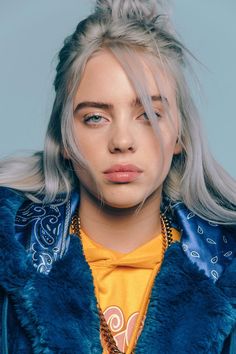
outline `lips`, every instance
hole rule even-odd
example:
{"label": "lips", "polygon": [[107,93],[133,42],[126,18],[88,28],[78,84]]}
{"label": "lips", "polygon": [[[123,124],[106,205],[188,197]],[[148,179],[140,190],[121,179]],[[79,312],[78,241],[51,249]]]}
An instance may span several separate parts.
{"label": "lips", "polygon": [[143,171],[141,169],[134,165],[130,164],[122,165],[118,164],[112,166],[108,169],[104,171],[105,178],[109,181],[111,182],[118,183],[128,183],[133,181],[137,179]]}

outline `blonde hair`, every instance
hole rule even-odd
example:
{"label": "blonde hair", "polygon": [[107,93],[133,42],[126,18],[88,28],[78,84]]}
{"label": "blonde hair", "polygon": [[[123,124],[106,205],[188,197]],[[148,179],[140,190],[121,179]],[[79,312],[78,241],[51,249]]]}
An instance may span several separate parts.
{"label": "blonde hair", "polygon": [[[139,75],[140,61],[139,55],[143,55],[147,61],[151,61],[167,73],[175,82],[176,98],[181,122],[179,136],[179,140],[182,146],[182,152],[178,155],[174,156],[170,170],[164,184],[163,193],[173,201],[181,200],[195,213],[206,219],[223,223],[236,223],[236,183],[213,158],[210,153],[203,134],[198,114],[190,93],[185,72],[188,65],[189,52],[178,39],[172,27],[166,10],[163,5],[167,1],[109,0],[97,0],[95,12],[79,23],[74,33],[65,40],[64,45],[59,54],[59,60],[54,84],[56,95],[47,131],[44,150],[28,157],[6,159],[0,162],[0,184],[23,191],[29,198],[37,202],[37,194],[44,194],[44,202],[49,203],[53,201],[58,193],[64,193],[65,200],[69,198],[71,190],[77,186],[79,182],[74,173],[71,162],[86,164],[78,149],[73,132],[73,100],[87,61],[95,53],[105,48],[111,51],[120,63],[131,81],[148,115],[152,118],[153,112],[143,77]],[[64,157],[63,150],[69,159]],[[152,72],[155,76],[155,67]]]}

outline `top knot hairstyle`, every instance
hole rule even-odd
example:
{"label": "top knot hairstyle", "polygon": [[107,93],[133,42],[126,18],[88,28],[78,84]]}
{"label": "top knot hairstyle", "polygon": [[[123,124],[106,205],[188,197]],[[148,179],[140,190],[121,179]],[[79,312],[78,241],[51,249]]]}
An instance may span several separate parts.
{"label": "top knot hairstyle", "polygon": [[182,153],[174,156],[171,168],[164,184],[163,193],[173,201],[181,200],[195,213],[206,219],[223,223],[236,223],[235,207],[236,203],[236,183],[211,156],[202,133],[200,121],[190,93],[186,78],[186,70],[188,66],[189,52],[177,37],[169,17],[169,6],[167,0],[147,0],[143,1],[133,0],[97,0],[93,13],[79,23],[74,33],[66,39],[58,57],[59,61],[56,70],[54,85],[56,94],[45,140],[45,147],[43,152],[39,152],[29,158],[19,159],[12,159],[0,164],[1,174],[0,183],[23,191],[32,199],[37,200],[37,193],[44,194],[44,202],[51,202],[59,192],[64,192],[67,200],[72,189],[78,185],[78,180],[72,168],[71,161],[78,164],[86,165],[74,138],[73,101],[87,62],[94,54],[105,49],[110,51],[120,63],[140,99],[157,135],[157,139],[161,139],[160,133],[155,124],[155,117],[146,85],[143,69],[142,59],[148,64],[160,93],[162,89],[159,83],[157,69],[161,70],[172,83],[176,94],[176,101],[179,113],[179,141],[182,146]]}
{"label": "top knot hairstyle", "polygon": [[150,28],[156,27],[158,29],[162,28],[170,32],[174,32],[174,30],[169,19],[170,8],[168,0],[148,0],[144,1],[134,0],[129,1],[123,0],[119,0],[115,1],[111,0],[97,0],[95,7],[95,16],[99,16],[109,21],[109,19],[112,21],[121,21],[124,23],[128,21],[132,21],[143,25],[150,26]]}
{"label": "top knot hairstyle", "polygon": [[[146,49],[155,54],[161,54],[157,48],[155,34],[158,34],[161,46],[161,37],[166,38],[163,42],[162,49],[166,46],[172,46],[173,52],[183,55],[182,44],[173,36],[174,31],[168,16],[169,11],[168,0],[149,0],[145,1],[131,0],[97,0],[94,12],[89,16],[78,24],[75,32],[65,40],[64,45],[59,54],[59,62],[57,68],[57,73],[54,84],[56,91],[60,83],[61,74],[68,68],[65,64],[69,64],[79,56],[83,52],[87,53],[89,49],[93,52],[105,47],[113,46],[120,44],[129,48],[134,47]],[[152,31],[154,35],[150,35]]]}
{"label": "top knot hairstyle", "polygon": [[111,17],[115,20],[116,19],[133,19],[143,21],[155,21],[156,17],[163,13],[167,12],[167,7],[163,5],[169,1],[161,1],[149,0],[145,1],[133,0],[129,1],[123,0],[111,1],[113,0],[97,0],[95,8],[95,13]]}

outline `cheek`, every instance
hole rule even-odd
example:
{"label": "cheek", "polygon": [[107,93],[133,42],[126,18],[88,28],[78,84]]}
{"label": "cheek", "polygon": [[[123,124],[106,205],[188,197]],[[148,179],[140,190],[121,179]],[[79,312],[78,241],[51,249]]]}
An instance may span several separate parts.
{"label": "cheek", "polygon": [[[96,157],[98,156],[99,152],[97,148],[97,145],[95,141],[91,141],[91,138],[87,136],[86,139],[83,135],[79,138],[77,133],[76,140],[76,144],[82,157],[86,164],[88,164],[91,169],[96,161]],[[89,171],[86,170],[80,167],[81,166],[76,166],[76,169],[77,173],[82,174],[89,174]]]}
{"label": "cheek", "polygon": [[154,178],[159,179],[159,178],[164,179],[167,175],[169,171],[174,153],[175,149],[176,141],[177,138],[171,134],[170,133],[168,137],[167,133],[162,140],[155,138],[150,146],[150,151],[146,151],[145,158],[149,167],[151,164],[151,173]]}
{"label": "cheek", "polygon": [[145,137],[142,144],[144,148],[144,152],[147,159],[151,158],[154,160],[160,161],[160,159],[165,160],[169,160],[170,156],[172,156],[173,155],[177,138],[174,134],[169,131],[160,129],[160,133],[161,134],[157,135],[153,132]]}
{"label": "cheek", "polygon": [[103,154],[104,152],[106,141],[106,136],[105,136],[97,131],[96,132],[92,131],[89,131],[88,128],[83,128],[85,127],[78,126],[78,127],[75,131],[75,136],[76,144],[81,154],[84,158],[91,166],[95,163],[95,165],[98,157],[98,156]]}
{"label": "cheek", "polygon": [[76,175],[78,178],[81,186],[83,186],[87,189],[91,191],[92,193],[97,194],[96,184],[97,186],[96,180],[90,170],[91,169],[86,168],[82,168],[78,166],[74,166],[74,168]]}

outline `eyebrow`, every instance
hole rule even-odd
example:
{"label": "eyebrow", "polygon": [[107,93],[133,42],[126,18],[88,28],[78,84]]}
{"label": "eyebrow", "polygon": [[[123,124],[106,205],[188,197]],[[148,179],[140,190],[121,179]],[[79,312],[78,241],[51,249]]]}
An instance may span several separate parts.
{"label": "eyebrow", "polygon": [[[88,101],[84,101],[77,104],[76,108],[74,109],[74,113],[75,113],[84,108],[95,108],[107,110],[111,110],[115,107],[112,104],[103,102]],[[168,106],[169,104],[168,100],[166,97],[159,95],[154,95],[150,97],[153,102],[160,101],[158,102],[162,102],[164,101]],[[131,103],[130,105],[133,107],[142,106],[142,104],[140,98],[136,97]]]}

